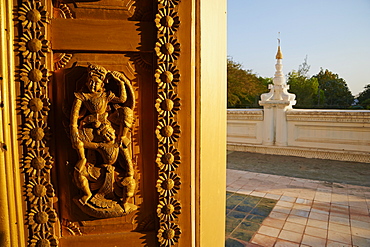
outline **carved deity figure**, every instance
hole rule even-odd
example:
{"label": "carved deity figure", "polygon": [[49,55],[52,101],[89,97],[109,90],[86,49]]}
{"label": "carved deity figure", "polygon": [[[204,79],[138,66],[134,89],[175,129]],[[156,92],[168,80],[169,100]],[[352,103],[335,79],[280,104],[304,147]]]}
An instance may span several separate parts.
{"label": "carved deity figure", "polygon": [[75,92],[75,99],[72,107],[70,129],[72,144],[77,151],[79,159],[75,165],[74,180],[82,195],[75,199],[76,204],[86,213],[97,218],[103,218],[123,216],[137,209],[137,206],[129,202],[134,194],[136,183],[134,177],[134,170],[130,146],[131,138],[131,131],[133,120],[133,110],[135,102],[134,93],[130,80],[122,73],[115,71],[108,71],[102,66],[90,64],[87,69],[88,74],[86,84],[79,92]]}

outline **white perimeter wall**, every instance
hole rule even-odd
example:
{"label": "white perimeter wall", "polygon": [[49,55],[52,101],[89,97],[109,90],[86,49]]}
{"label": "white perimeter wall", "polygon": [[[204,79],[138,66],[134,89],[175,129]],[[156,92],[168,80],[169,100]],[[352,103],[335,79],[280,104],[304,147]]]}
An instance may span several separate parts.
{"label": "white perimeter wall", "polygon": [[[294,109],[286,111],[286,122],[282,124],[287,130],[287,144],[283,146],[271,145],[263,145],[263,136],[270,134],[263,126],[276,125],[276,119],[271,123],[264,124],[264,113],[263,109],[229,109],[227,115],[227,136],[228,150],[233,150],[296,156],[315,158],[365,162],[370,163],[370,111],[344,110],[302,110]],[[276,136],[275,132],[272,136]]]}

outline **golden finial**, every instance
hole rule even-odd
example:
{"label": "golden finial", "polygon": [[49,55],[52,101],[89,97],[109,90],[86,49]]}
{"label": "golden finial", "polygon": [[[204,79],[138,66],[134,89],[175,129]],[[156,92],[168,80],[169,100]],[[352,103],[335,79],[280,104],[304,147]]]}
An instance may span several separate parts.
{"label": "golden finial", "polygon": [[[280,38],[278,38],[278,50],[276,55],[276,59],[283,59],[283,55],[281,51],[280,44]],[[278,33],[279,35],[280,37],[280,32]]]}

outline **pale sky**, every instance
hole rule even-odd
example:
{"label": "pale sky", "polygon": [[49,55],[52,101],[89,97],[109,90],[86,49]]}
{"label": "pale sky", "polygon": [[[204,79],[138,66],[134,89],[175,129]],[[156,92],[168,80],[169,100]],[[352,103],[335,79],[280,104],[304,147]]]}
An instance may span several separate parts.
{"label": "pale sky", "polygon": [[251,69],[260,76],[267,77],[273,77],[275,71],[274,67],[278,33],[280,31],[281,46],[283,54],[283,70],[286,74],[299,66],[307,55],[310,68],[309,75],[317,74],[321,67],[337,74],[345,80],[354,96],[362,91],[365,85],[370,84],[370,0],[232,0],[228,0],[228,55],[232,57],[234,61],[241,63],[245,69]]}

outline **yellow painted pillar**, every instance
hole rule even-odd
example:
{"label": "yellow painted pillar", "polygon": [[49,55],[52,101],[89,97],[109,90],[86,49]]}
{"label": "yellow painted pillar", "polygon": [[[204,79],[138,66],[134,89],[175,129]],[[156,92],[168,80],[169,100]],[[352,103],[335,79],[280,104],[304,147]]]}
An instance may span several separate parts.
{"label": "yellow painted pillar", "polygon": [[16,98],[17,100],[16,85],[14,74],[15,69],[14,62],[14,42],[13,5],[12,1],[4,0],[0,0],[0,70],[0,246],[9,247],[25,246],[22,200],[22,189],[20,181],[20,175],[17,134],[18,128],[16,114]]}

